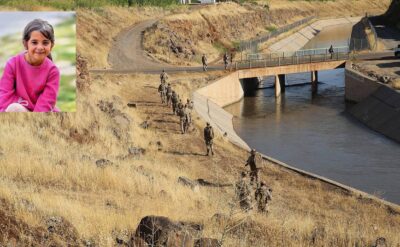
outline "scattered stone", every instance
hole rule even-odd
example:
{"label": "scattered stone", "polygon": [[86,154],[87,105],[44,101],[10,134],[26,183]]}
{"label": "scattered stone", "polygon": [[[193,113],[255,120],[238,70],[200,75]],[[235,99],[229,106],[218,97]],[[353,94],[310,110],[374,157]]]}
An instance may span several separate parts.
{"label": "scattered stone", "polygon": [[391,77],[386,75],[382,76],[380,76],[378,80],[383,83],[386,84],[390,82],[391,81]]}
{"label": "scattered stone", "polygon": [[[58,239],[60,237],[64,239],[69,239],[67,240],[71,243],[76,243],[78,240],[78,235],[77,230],[73,227],[71,223],[59,216],[50,216],[45,222],[48,232],[52,235],[58,235]],[[71,244],[71,246],[78,246],[75,244]]]}
{"label": "scattered stone", "polygon": [[137,107],[137,104],[132,102],[129,102],[127,105],[128,107],[135,108]]}
{"label": "scattered stone", "polygon": [[386,240],[385,238],[381,237],[380,237],[376,239],[376,242],[374,247],[387,247]]}
{"label": "scattered stone", "polygon": [[105,168],[106,166],[110,166],[114,163],[109,160],[105,159],[100,159],[96,161],[96,166],[100,168]]}
{"label": "scattered stone", "polygon": [[176,222],[172,221],[166,217],[160,216],[145,216],[140,222],[134,234],[131,238],[131,244],[139,238],[143,240],[150,246],[162,246],[166,247],[185,246],[193,246],[194,238],[196,238],[202,234],[203,226],[199,224],[197,224],[186,222]]}
{"label": "scattered stone", "polygon": [[184,177],[179,177],[178,179],[178,183],[182,184],[182,185],[190,187],[192,189],[193,189],[198,185],[197,183],[193,181],[188,178]]}
{"label": "scattered stone", "polygon": [[221,246],[218,240],[217,239],[209,238],[202,238],[195,240],[194,247],[219,247]]}
{"label": "scattered stone", "polygon": [[131,147],[128,149],[129,155],[133,156],[137,156],[144,155],[146,151],[145,149],[138,147]]}
{"label": "scattered stone", "polygon": [[63,221],[61,217],[55,216],[50,217],[46,222],[47,227],[48,225],[48,231],[52,233],[56,232],[57,228],[59,228],[62,224]]}
{"label": "scattered stone", "polygon": [[148,121],[145,121],[139,125],[141,128],[146,129],[150,126],[149,125]]}
{"label": "scattered stone", "polygon": [[114,106],[115,105],[111,102],[100,100],[98,104],[97,105],[100,109],[102,111],[111,115],[114,115],[117,110]]}

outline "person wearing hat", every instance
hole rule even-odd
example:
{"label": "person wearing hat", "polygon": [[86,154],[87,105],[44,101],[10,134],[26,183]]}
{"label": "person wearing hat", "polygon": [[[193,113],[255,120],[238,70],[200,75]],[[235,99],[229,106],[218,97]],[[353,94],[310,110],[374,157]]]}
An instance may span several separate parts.
{"label": "person wearing hat", "polygon": [[207,150],[207,154],[206,155],[208,156],[211,150],[211,155],[214,155],[213,148],[213,143],[214,133],[212,127],[208,121],[204,130],[204,138]]}
{"label": "person wearing hat", "polygon": [[258,169],[256,165],[256,150],[254,149],[252,149],[245,165],[245,166],[249,165],[250,167],[250,172],[251,184],[253,184],[253,181],[258,182]]}

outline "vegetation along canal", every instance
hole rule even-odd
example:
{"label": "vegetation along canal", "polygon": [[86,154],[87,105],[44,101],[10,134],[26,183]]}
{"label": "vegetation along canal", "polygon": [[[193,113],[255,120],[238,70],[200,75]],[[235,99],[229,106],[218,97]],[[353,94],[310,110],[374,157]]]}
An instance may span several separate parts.
{"label": "vegetation along canal", "polygon": [[[310,84],[288,87],[279,100],[275,99],[274,88],[258,90],[255,97],[246,97],[242,101],[224,108],[229,112],[235,115],[234,125],[237,132],[250,146],[255,148],[260,152],[296,167],[334,180],[372,194],[400,205],[400,145],[369,129],[352,118],[346,111],[346,107],[350,107],[344,100],[345,87],[344,76],[344,69],[319,71],[319,80],[318,93],[312,97]],[[351,26],[338,25],[324,30],[307,44],[303,49],[322,48],[328,48],[331,44],[335,47],[347,45],[351,30]],[[310,82],[310,73],[286,75],[286,85]],[[266,78],[265,85],[273,83],[273,78]]]}

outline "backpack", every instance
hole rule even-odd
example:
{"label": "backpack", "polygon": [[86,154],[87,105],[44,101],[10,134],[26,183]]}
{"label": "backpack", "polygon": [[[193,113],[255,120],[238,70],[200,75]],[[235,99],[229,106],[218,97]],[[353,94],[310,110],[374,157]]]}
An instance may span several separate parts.
{"label": "backpack", "polygon": [[212,132],[212,127],[210,126],[211,127],[206,127],[204,131],[204,134],[207,139],[210,139],[214,138],[213,131]]}

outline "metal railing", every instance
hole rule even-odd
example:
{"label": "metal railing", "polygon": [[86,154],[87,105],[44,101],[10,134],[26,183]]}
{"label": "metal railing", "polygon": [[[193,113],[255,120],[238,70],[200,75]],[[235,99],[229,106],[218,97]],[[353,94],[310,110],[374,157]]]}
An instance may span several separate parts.
{"label": "metal railing", "polygon": [[308,17],[301,20],[285,26],[272,31],[264,35],[262,35],[256,38],[246,41],[241,41],[239,45],[239,50],[241,51],[250,50],[254,52],[258,51],[258,45],[270,39],[279,35],[295,28],[309,22],[316,17],[314,16],[310,16],[312,17]]}
{"label": "metal railing", "polygon": [[244,60],[239,60],[234,63],[234,68],[238,70],[239,69],[248,69],[255,68],[274,67],[292,65],[304,64],[311,63],[324,62],[346,60],[350,59],[349,47],[340,47],[334,48],[334,52],[330,54],[328,49],[320,49],[304,50],[296,51],[291,53],[287,52],[266,54],[249,54],[248,58]]}
{"label": "metal railing", "polygon": [[[271,53],[260,53],[246,54],[246,60],[263,59],[269,59],[281,57],[286,57],[295,56],[299,57],[301,56],[316,55],[320,55],[329,54],[329,48],[319,48],[317,49],[310,49],[294,51],[275,52]],[[347,46],[343,46],[341,47],[337,47],[333,48],[334,54],[339,53],[348,53],[349,51],[349,47]]]}

